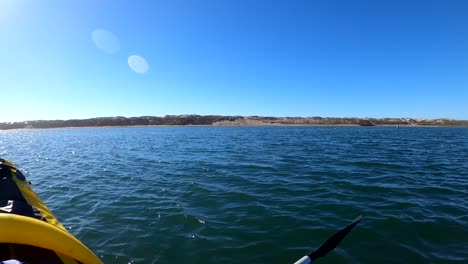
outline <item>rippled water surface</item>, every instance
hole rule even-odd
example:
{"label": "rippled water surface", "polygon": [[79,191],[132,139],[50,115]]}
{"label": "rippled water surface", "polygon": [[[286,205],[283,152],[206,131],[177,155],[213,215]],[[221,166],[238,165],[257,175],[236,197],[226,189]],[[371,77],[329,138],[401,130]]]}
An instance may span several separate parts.
{"label": "rippled water surface", "polygon": [[144,127],[140,128],[101,128],[0,131],[0,157],[11,160],[23,170],[38,194],[67,228],[108,263],[292,263],[313,248],[317,247],[332,234],[361,214],[365,217],[338,248],[316,263],[468,263],[468,129],[456,128],[300,127]]}

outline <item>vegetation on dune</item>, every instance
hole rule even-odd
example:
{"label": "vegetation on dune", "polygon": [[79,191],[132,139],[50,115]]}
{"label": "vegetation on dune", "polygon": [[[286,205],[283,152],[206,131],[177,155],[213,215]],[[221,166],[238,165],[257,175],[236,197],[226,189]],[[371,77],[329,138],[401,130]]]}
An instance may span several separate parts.
{"label": "vegetation on dune", "polygon": [[0,123],[0,129],[45,128],[86,127],[117,126],[138,126],[161,125],[171,126],[178,125],[235,125],[239,126],[244,125],[312,125],[346,125],[369,126],[384,126],[388,125],[395,126],[457,126],[468,127],[468,120],[438,119],[422,119],[400,118],[345,118],[323,117],[287,117],[237,116],[203,115],[167,115],[162,117],[152,116],[132,117],[128,118],[119,116],[115,117],[104,117],[85,119],[59,120],[43,120],[16,122],[8,122]]}

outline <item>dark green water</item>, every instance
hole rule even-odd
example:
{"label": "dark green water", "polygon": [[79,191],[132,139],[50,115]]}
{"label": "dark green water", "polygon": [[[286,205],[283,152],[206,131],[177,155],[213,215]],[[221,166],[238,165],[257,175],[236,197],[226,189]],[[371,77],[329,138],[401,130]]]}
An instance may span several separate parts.
{"label": "dark green water", "polygon": [[68,229],[108,263],[292,263],[312,249],[317,247],[332,234],[362,213],[364,219],[337,249],[316,263],[468,263],[468,129],[452,128],[301,127],[158,127],[154,128],[103,128],[0,131],[0,156],[16,163],[31,181],[35,190]]}

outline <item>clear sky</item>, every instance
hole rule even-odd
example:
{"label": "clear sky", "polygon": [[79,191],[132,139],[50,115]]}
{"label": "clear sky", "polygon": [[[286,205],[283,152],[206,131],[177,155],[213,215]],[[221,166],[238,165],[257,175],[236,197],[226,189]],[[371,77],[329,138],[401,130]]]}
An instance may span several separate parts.
{"label": "clear sky", "polygon": [[132,116],[178,114],[262,115],[267,116],[395,117],[468,119],[468,0],[419,1],[331,0],[184,0],[147,1],[89,0],[0,0],[0,84],[2,112],[0,122],[45,119],[66,119],[108,116]]}

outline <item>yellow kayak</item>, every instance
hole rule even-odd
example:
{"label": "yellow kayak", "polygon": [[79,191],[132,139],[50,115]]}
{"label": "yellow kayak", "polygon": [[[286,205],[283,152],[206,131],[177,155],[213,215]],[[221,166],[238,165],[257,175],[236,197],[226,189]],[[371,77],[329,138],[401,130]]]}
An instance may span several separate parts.
{"label": "yellow kayak", "polygon": [[0,159],[0,262],[10,260],[15,260],[20,261],[14,263],[43,264],[101,264],[102,262],[96,255],[81,242],[66,230],[47,207],[33,191],[30,184],[21,172],[14,164],[4,159]]}

